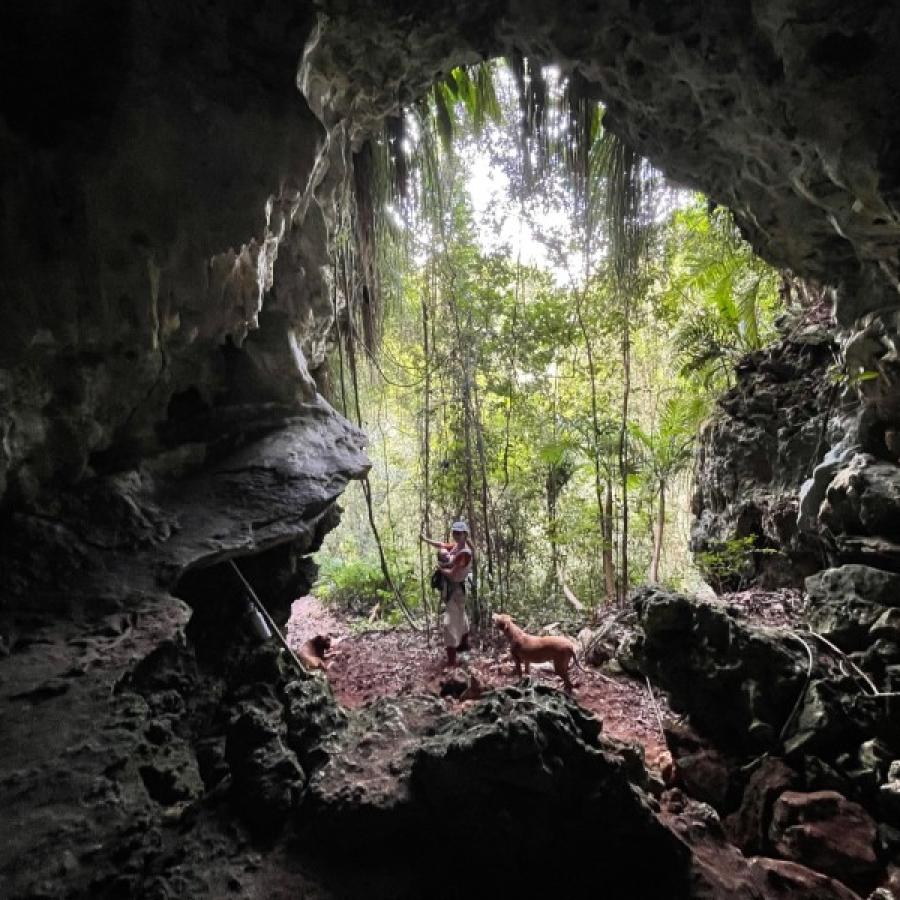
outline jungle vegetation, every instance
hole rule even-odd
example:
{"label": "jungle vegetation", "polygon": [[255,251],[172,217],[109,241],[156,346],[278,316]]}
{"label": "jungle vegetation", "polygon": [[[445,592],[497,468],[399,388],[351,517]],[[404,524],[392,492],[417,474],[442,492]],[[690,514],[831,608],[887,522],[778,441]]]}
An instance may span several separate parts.
{"label": "jungle vegetation", "polygon": [[648,579],[686,588],[699,580],[686,549],[691,462],[699,428],[730,381],[735,360],[772,340],[782,278],[743,241],[728,210],[671,183],[604,127],[604,111],[577,76],[531,66],[521,57],[454,71],[356,153],[356,193],[333,240],[338,252],[333,275],[336,330],[328,382],[333,405],[368,430],[373,468],[368,480],[347,490],[343,523],[328,539],[320,555],[319,593],[392,621],[433,622],[438,611],[427,581],[434,561],[417,539],[421,530],[437,538],[460,516],[469,522],[477,552],[476,619],[501,608],[528,620],[595,610],[623,600],[630,586]]}

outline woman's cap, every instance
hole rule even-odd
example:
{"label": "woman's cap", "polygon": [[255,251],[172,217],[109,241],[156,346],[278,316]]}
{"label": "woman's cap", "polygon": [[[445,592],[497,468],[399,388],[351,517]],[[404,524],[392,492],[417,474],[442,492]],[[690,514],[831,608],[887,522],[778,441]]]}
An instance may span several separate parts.
{"label": "woman's cap", "polygon": [[451,527],[451,532],[460,532],[468,534],[469,533],[469,529],[467,525],[464,521],[460,520],[453,523]]}

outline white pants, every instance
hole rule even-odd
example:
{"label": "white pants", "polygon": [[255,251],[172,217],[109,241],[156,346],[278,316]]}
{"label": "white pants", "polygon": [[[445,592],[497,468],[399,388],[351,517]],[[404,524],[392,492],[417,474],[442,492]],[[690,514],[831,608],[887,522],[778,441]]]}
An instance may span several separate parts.
{"label": "white pants", "polygon": [[455,584],[450,588],[451,592],[446,602],[442,620],[444,643],[447,648],[456,648],[460,643],[469,630],[469,624],[465,608],[465,593],[461,585]]}

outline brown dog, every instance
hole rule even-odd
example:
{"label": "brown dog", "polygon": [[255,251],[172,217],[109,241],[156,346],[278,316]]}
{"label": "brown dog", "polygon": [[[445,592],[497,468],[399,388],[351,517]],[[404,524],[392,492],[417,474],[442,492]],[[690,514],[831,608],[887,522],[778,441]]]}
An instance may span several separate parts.
{"label": "brown dog", "polygon": [[320,669],[324,672],[326,668],[325,657],[326,652],[330,649],[331,644],[331,640],[328,636],[320,635],[316,635],[304,643],[297,654],[306,669],[311,670]]}
{"label": "brown dog", "polygon": [[556,674],[562,678],[566,691],[571,693],[573,686],[568,674],[569,666],[573,663],[577,664],[575,643],[567,638],[558,636],[537,637],[526,633],[514,623],[508,614],[493,614],[492,618],[494,623],[507,637],[515,664],[517,677],[522,677],[522,669],[528,675],[530,663],[552,662]]}

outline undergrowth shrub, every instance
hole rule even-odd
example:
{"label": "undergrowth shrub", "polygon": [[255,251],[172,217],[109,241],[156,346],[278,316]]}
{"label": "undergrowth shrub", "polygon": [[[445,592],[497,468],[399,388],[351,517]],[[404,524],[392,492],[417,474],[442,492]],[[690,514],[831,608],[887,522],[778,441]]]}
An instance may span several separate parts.
{"label": "undergrowth shrub", "polygon": [[[395,595],[386,581],[377,559],[365,558],[348,561],[332,558],[326,558],[320,562],[319,576],[313,588],[313,594],[328,603],[339,607],[355,616],[368,617],[376,606],[380,605],[379,615],[383,624],[398,625],[405,621],[397,604]],[[401,568],[393,567],[392,571],[395,582],[408,606],[413,607],[418,604],[418,583],[411,568]]]}

